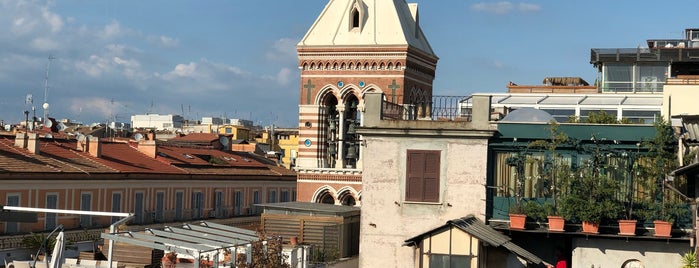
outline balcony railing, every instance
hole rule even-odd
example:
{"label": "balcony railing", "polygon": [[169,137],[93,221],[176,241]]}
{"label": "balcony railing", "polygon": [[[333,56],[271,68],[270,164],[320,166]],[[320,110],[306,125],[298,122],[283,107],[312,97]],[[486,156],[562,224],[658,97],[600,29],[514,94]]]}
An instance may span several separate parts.
{"label": "balcony railing", "polygon": [[466,96],[433,96],[431,102],[426,102],[410,104],[398,104],[385,101],[383,102],[382,111],[382,119],[387,120],[436,120],[445,121],[458,120],[462,117],[460,113],[459,104],[468,97]]}

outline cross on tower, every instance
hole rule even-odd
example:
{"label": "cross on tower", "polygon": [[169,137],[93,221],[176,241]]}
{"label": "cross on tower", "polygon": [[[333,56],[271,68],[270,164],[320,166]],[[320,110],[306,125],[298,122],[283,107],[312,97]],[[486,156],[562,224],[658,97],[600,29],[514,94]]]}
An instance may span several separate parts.
{"label": "cross on tower", "polygon": [[390,86],[389,84],[388,87],[390,90],[391,88],[392,94],[391,102],[395,103],[396,91],[399,87],[400,89],[400,85],[397,84],[395,78]]}
{"label": "cross on tower", "polygon": [[311,92],[315,86],[316,85],[311,84],[311,80],[309,78],[307,84],[303,86],[306,90],[307,88],[307,95],[306,104],[310,104],[311,98]]}

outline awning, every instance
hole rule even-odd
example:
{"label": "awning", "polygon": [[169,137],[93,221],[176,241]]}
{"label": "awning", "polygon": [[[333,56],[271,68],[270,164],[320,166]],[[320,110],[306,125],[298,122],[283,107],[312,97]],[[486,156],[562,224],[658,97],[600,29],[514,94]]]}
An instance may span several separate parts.
{"label": "awning", "polygon": [[530,263],[535,264],[545,264],[545,262],[540,258],[512,242],[510,237],[504,235],[481,221],[473,215],[468,215],[468,216],[448,221],[445,225],[441,226],[404,241],[404,246],[416,246],[422,241],[424,237],[439,232],[439,231],[452,226],[457,228],[475,237],[493,247],[502,247]]}
{"label": "awning", "polygon": [[687,177],[692,177],[689,175],[694,175],[699,174],[699,163],[694,163],[679,168],[674,170],[669,174],[673,176],[687,175]]}

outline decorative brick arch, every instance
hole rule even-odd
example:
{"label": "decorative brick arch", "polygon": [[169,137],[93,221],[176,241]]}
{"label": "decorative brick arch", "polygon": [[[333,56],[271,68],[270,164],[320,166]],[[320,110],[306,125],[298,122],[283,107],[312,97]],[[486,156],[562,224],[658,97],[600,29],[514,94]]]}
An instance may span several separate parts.
{"label": "decorative brick arch", "polygon": [[344,186],[337,191],[337,200],[340,204],[350,206],[355,206],[359,205],[359,196],[357,191],[353,188],[349,186]]}
{"label": "decorative brick arch", "polygon": [[337,204],[337,193],[334,188],[328,185],[324,185],[316,190],[313,195],[311,200],[315,203],[323,203],[324,199],[327,202],[331,197],[333,200],[333,204]]}

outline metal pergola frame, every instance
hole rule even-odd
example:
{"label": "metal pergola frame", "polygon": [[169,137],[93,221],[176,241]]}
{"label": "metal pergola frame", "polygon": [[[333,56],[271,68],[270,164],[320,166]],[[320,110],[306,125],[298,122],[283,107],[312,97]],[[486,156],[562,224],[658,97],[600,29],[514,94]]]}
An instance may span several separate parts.
{"label": "metal pergola frame", "polygon": [[[120,217],[123,218],[111,224],[109,228],[110,232],[114,232],[117,226],[130,220],[136,215],[132,213],[108,212],[100,211],[91,211],[73,210],[61,209],[39,208],[22,207],[12,206],[1,206],[2,210],[29,212],[60,213],[82,215],[101,216]],[[112,268],[113,242],[111,239],[109,242],[108,257],[108,268]]]}
{"label": "metal pergola frame", "polygon": [[164,230],[146,229],[145,233],[130,232],[102,233],[101,237],[110,241],[122,242],[134,245],[194,256],[194,267],[199,268],[201,258],[202,254],[214,252],[213,265],[219,267],[218,257],[221,251],[233,248],[233,256],[236,256],[235,252],[239,246],[247,246],[246,254],[248,261],[251,260],[251,243],[258,240],[256,233],[252,231],[210,222],[203,221],[198,225],[194,224],[184,223],[182,228],[166,226]]}

